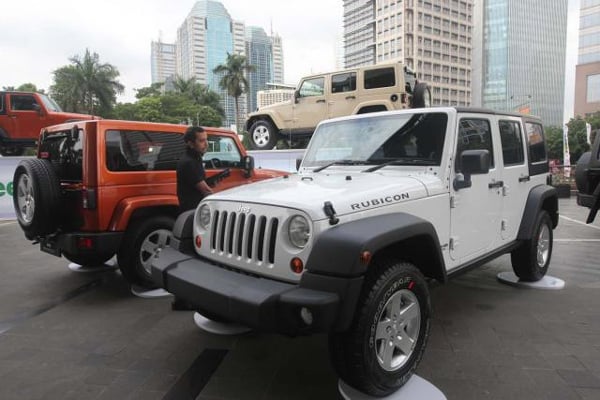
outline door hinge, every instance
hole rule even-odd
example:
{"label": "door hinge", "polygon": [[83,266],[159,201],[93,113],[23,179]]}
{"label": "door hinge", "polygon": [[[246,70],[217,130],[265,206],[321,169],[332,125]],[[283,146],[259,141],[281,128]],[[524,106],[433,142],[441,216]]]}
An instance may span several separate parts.
{"label": "door hinge", "polygon": [[450,207],[451,209],[456,208],[457,204],[457,201],[455,196],[450,196]]}
{"label": "door hinge", "polygon": [[501,223],[501,231],[506,231],[507,229],[507,222],[506,220],[502,220]]}
{"label": "door hinge", "polygon": [[456,242],[454,238],[450,238],[449,241],[449,247],[451,251],[455,250]]}

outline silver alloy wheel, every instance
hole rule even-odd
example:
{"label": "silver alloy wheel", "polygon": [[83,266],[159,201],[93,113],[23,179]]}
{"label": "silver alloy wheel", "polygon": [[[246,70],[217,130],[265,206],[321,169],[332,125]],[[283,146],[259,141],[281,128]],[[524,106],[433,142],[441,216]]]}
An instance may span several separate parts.
{"label": "silver alloy wheel", "polygon": [[148,276],[151,276],[151,265],[152,259],[158,255],[162,250],[165,247],[170,243],[172,232],[166,229],[158,229],[146,236],[141,246],[139,255],[141,264]]}
{"label": "silver alloy wheel", "polygon": [[405,365],[415,348],[419,335],[421,318],[421,314],[418,300],[416,295],[411,291],[406,289],[402,289],[392,295],[388,300],[385,305],[376,327],[375,348],[374,348],[379,365],[386,371],[394,371]]}
{"label": "silver alloy wheel", "polygon": [[24,174],[19,177],[17,185],[17,199],[18,209],[21,219],[23,223],[28,224],[32,222],[35,210],[35,201],[34,196],[33,185],[29,176]]}
{"label": "silver alloy wheel", "polygon": [[537,246],[537,259],[538,267],[543,268],[546,264],[548,260],[550,252],[550,230],[547,224],[542,224],[538,235]]}
{"label": "silver alloy wheel", "polygon": [[256,145],[260,147],[263,147],[267,145],[269,141],[270,137],[269,129],[264,125],[259,125],[253,130],[252,135],[253,140]]}

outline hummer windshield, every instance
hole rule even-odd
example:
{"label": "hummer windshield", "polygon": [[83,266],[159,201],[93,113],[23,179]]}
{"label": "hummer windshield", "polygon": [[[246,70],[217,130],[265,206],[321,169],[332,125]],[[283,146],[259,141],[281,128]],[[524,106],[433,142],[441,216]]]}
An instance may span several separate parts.
{"label": "hummer windshield", "polygon": [[302,167],[315,167],[315,173],[331,165],[420,165],[425,166],[440,165],[446,132],[448,117],[446,113],[437,112],[435,113],[409,113],[382,115],[367,115],[363,117],[329,122],[323,124],[316,130],[304,156]]}

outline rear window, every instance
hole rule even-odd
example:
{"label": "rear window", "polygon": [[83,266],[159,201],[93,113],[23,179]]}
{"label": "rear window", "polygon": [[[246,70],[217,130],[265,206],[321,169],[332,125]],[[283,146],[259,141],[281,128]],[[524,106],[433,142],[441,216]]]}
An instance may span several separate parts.
{"label": "rear window", "polygon": [[396,86],[395,77],[395,69],[392,67],[388,67],[384,68],[367,70],[364,71],[364,89],[373,89],[378,88]]}
{"label": "rear window", "polygon": [[40,142],[39,149],[40,158],[46,159],[50,161],[56,173],[61,181],[72,182],[79,182],[82,180],[83,160],[83,145],[85,133],[81,130],[54,132],[50,134],[45,134]]}
{"label": "rear window", "polygon": [[162,171],[175,170],[179,159],[185,150],[183,135],[179,133],[169,132],[122,130],[106,130],[106,161],[108,170],[117,172],[126,171]]}

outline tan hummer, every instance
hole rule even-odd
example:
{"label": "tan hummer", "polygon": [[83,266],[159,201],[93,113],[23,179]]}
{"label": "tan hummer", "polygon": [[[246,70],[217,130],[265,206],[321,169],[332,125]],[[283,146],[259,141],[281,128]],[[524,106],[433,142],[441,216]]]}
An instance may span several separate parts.
{"label": "tan hummer", "polygon": [[250,146],[256,150],[272,149],[276,144],[278,139],[301,140],[310,138],[318,123],[325,119],[349,115],[410,108],[428,107],[431,103],[431,92],[428,84],[416,81],[416,74],[403,64],[398,62],[350,69],[308,76],[301,79],[291,100],[261,108],[249,115],[245,125],[249,135]]}

